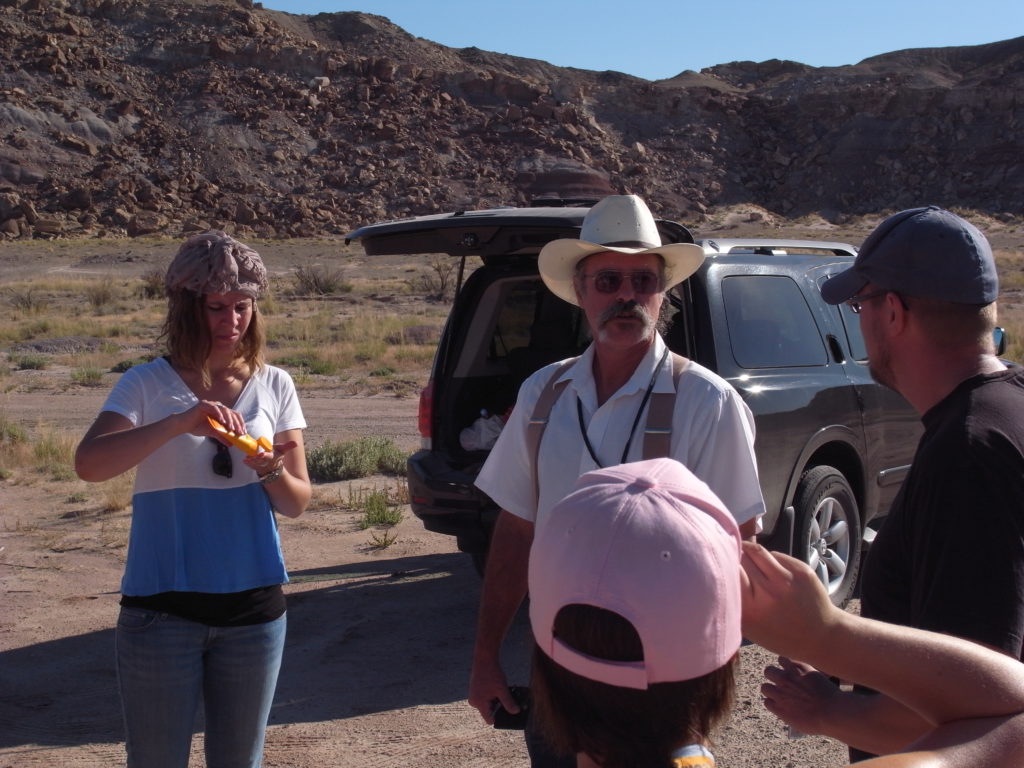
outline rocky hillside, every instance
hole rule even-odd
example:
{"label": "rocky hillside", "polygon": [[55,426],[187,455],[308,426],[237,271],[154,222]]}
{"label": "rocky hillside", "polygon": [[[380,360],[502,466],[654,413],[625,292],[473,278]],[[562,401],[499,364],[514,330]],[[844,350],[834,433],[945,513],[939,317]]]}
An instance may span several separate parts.
{"label": "rocky hillside", "polygon": [[0,237],[171,234],[219,225],[253,237],[341,234],[373,219],[524,202],[545,195],[592,196],[619,190],[643,194],[659,214],[696,223],[717,207],[749,203],[786,218],[816,213],[832,221],[931,201],[1001,215],[1019,215],[1024,188],[1024,38],[973,47],[899,51],[845,67],[816,68],[788,61],[730,63],[653,82],[614,72],[590,72],[468,48],[452,49],[414,37],[383,18],[355,12],[299,16],[264,9],[246,0],[0,0]]}

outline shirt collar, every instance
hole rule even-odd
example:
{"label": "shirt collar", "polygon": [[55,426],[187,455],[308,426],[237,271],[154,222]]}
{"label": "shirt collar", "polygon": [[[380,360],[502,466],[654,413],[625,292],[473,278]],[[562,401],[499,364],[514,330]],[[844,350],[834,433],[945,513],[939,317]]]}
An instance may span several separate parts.
{"label": "shirt collar", "polygon": [[[630,378],[609,400],[645,391],[666,348],[665,343],[659,333],[655,332],[654,342],[639,363]],[[568,381],[586,403],[596,403],[596,388],[593,376],[594,346],[592,342],[574,364],[559,377],[559,381]],[[662,367],[652,392],[671,392],[675,390],[672,381],[672,366],[670,360],[666,360],[666,364]]]}

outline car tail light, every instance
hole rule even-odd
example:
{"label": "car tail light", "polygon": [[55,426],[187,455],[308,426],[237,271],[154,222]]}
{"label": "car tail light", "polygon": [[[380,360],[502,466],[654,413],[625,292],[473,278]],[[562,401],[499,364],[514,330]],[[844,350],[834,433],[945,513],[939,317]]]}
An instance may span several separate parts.
{"label": "car tail light", "polygon": [[418,427],[420,435],[424,438],[428,439],[432,437],[432,412],[434,388],[434,382],[431,378],[420,394],[418,413]]}

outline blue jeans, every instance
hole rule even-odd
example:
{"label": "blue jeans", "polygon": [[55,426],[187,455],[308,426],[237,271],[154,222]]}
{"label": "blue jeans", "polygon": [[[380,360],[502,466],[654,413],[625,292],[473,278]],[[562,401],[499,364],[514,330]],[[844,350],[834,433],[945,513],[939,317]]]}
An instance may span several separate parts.
{"label": "blue jeans", "polygon": [[215,627],[152,611],[121,607],[116,633],[116,657],[119,686],[126,728],[127,768],[187,768],[194,722],[200,698],[205,710],[205,748],[207,768],[258,768],[261,764],[265,732],[281,662],[286,630],[286,615],[267,623],[235,627]]}

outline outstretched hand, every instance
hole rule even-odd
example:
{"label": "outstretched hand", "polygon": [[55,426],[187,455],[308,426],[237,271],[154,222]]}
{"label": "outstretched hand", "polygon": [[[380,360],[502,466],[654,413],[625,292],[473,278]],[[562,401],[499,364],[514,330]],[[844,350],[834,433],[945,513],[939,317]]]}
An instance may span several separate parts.
{"label": "outstretched hand", "polygon": [[841,612],[832,605],[823,584],[809,567],[801,561],[777,552],[770,552],[759,544],[743,542],[742,574],[743,604],[742,616],[744,636],[756,643],[781,655],[797,658],[807,658],[807,654],[817,648]]}
{"label": "outstretched hand", "polygon": [[764,671],[767,682],[760,687],[766,709],[793,728],[805,734],[815,734],[822,733],[821,721],[845,693],[827,676],[809,665],[780,656],[777,666],[766,667]]}

